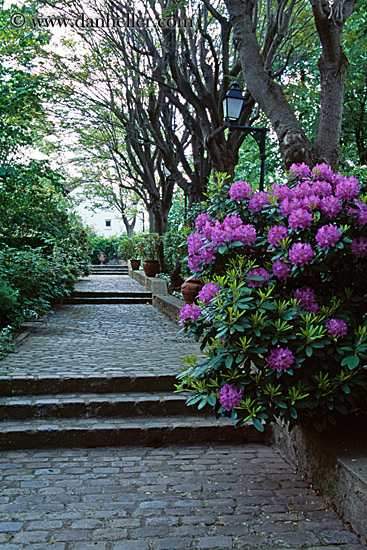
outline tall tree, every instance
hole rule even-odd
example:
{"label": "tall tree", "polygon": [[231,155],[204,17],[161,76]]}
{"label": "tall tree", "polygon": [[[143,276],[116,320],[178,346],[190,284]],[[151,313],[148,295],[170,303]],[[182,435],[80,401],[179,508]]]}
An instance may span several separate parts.
{"label": "tall tree", "polygon": [[[343,29],[346,21],[355,9],[356,0],[336,0],[330,3],[324,0],[310,0],[317,36],[321,49],[321,53],[318,64],[321,90],[319,112],[313,145],[307,138],[301,124],[286,98],[282,88],[267,70],[266,60],[262,54],[257,34],[258,28],[258,13],[260,8],[258,0],[225,0],[233,27],[234,39],[239,55],[246,85],[256,102],[269,119],[278,137],[279,147],[284,163],[287,168],[294,162],[305,162],[310,165],[325,161],[335,169],[339,163],[341,129],[344,97],[344,89],[348,66],[348,62],[341,45]],[[294,0],[280,0],[275,9],[272,0],[267,0],[267,19],[282,33],[289,23],[294,4]]]}

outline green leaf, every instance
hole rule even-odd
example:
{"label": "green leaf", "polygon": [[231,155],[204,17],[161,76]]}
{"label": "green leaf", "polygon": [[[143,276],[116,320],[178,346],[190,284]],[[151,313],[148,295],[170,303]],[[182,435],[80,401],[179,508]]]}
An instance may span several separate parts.
{"label": "green leaf", "polygon": [[305,349],[306,353],[307,356],[310,357],[312,355],[313,351],[312,347],[307,345]]}
{"label": "green leaf", "polygon": [[214,395],[213,393],[208,396],[208,404],[212,406],[215,406],[217,400],[215,394]]}
{"label": "green leaf", "polygon": [[227,354],[225,360],[225,366],[229,369],[232,365],[234,360],[234,356],[231,354]]}
{"label": "green leaf", "polygon": [[253,424],[258,431],[263,432],[264,432],[264,426],[260,420],[258,418],[254,417],[252,419]]}
{"label": "green leaf", "polygon": [[208,396],[204,398],[203,398],[199,405],[198,406],[198,410],[200,410],[207,404],[208,400]]}
{"label": "green leaf", "polygon": [[344,392],[344,393],[349,394],[351,392],[350,388],[347,384],[343,384],[341,387]]}
{"label": "green leaf", "polygon": [[354,369],[355,368],[359,365],[360,360],[358,356],[354,355],[350,355],[348,356],[343,358],[342,362],[341,363],[342,366],[347,365],[350,370]]}

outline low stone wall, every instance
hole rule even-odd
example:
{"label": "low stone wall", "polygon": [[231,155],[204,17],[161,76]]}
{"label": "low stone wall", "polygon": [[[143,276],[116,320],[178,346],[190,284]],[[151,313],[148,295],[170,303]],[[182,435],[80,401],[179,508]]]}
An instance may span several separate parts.
{"label": "low stone wall", "polygon": [[290,431],[282,424],[273,424],[273,444],[278,448],[280,452],[293,466],[299,472],[308,478],[316,489],[320,491],[326,501],[333,505],[337,511],[343,518],[361,538],[363,542],[367,543],[367,448],[366,433],[363,427],[364,421],[360,418],[352,418],[336,429],[326,431],[320,434],[298,427]]}
{"label": "low stone wall", "polygon": [[153,298],[153,306],[155,307],[164,314],[171,320],[177,324],[179,322],[178,315],[180,310],[185,303],[181,300],[168,294],[166,282],[162,279],[150,277],[147,277],[143,271],[137,270],[129,270],[129,276],[141,284],[146,288],[152,292]]}
{"label": "low stone wall", "polygon": [[141,284],[155,295],[165,296],[168,294],[167,290],[167,286],[166,282],[162,279],[157,278],[153,277],[147,277],[143,271],[139,270],[129,270],[129,276]]}

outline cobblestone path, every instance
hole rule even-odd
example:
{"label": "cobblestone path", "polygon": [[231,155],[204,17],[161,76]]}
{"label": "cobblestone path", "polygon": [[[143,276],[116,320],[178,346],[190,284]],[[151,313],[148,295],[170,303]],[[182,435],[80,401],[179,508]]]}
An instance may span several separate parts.
{"label": "cobblestone path", "polygon": [[[232,549],[255,550],[360,550],[367,549],[316,493],[279,455],[275,449],[259,444],[231,445],[230,444],[170,445],[159,447],[128,447],[25,450],[0,452],[0,550],[107,550]],[[132,352],[138,352],[138,368],[152,372],[176,372],[186,354],[197,352],[197,346],[177,336],[177,328],[149,305],[104,305],[63,306],[55,308],[55,313],[21,344],[17,353],[0,362],[1,377],[10,378],[26,374],[40,377],[48,375],[67,376],[71,371],[86,377],[100,373],[132,372]],[[127,278],[113,276],[104,290],[116,290],[115,282],[121,286],[117,290],[134,290],[143,288]],[[101,276],[80,282],[77,289],[90,290],[101,284]]]}
{"label": "cobblestone path", "polygon": [[[135,374],[139,371],[164,374],[176,374],[181,367],[185,356],[199,353],[199,346],[178,333],[178,328],[162,314],[152,307],[142,304],[114,304],[94,305],[59,305],[37,329],[29,338],[25,340],[15,354],[10,354],[5,360],[0,362],[0,376],[20,376],[29,375],[35,377],[49,376],[62,377],[73,375],[85,376],[98,374],[109,375],[121,375]],[[77,285],[76,290],[87,291],[112,291],[146,292],[145,288],[127,276],[109,276],[97,275],[83,280]]]}

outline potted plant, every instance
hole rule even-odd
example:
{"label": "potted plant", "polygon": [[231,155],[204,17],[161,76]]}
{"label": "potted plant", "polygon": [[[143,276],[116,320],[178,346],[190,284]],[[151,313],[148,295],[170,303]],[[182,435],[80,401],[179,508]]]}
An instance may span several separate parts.
{"label": "potted plant", "polygon": [[159,270],[158,253],[159,255],[159,246],[161,241],[161,237],[157,234],[145,234],[141,235],[139,241],[136,246],[139,252],[139,256],[143,261],[143,268],[145,273],[147,277],[155,277]]}
{"label": "potted plant", "polygon": [[130,260],[131,269],[135,270],[139,269],[140,265],[140,259],[137,259],[138,252],[136,246],[136,237],[127,238],[122,241],[119,246],[118,251],[118,256],[120,260],[128,262]]}

